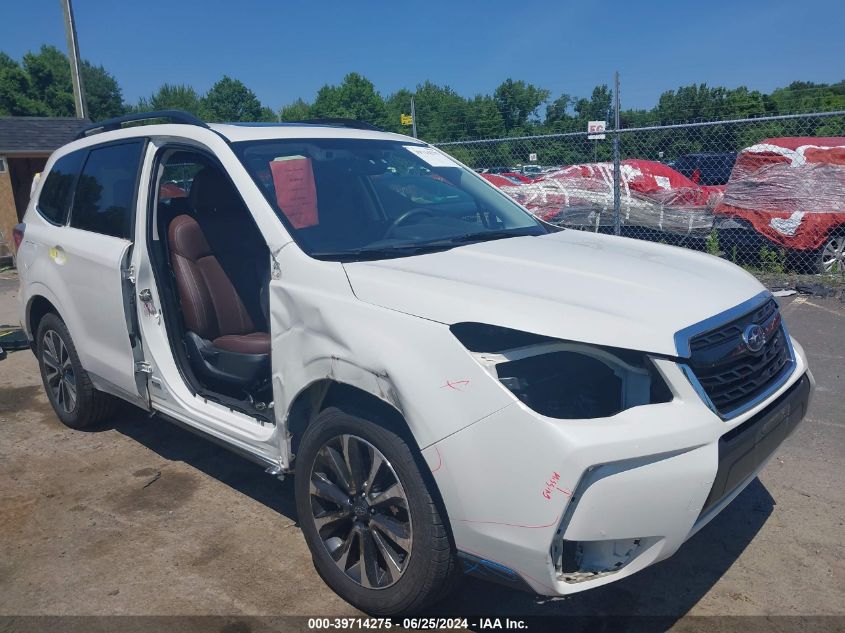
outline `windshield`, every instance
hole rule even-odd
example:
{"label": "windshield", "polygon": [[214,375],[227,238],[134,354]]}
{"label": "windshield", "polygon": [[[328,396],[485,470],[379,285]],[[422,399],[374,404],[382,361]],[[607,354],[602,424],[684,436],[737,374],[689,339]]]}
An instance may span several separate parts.
{"label": "windshield", "polygon": [[442,153],[427,146],[393,141],[354,139],[297,139],[241,142],[233,145],[239,157],[302,249],[313,257],[342,261],[395,257],[451,248],[468,243],[515,236],[544,234],[546,230],[531,216],[510,199],[472,172],[460,166]]}

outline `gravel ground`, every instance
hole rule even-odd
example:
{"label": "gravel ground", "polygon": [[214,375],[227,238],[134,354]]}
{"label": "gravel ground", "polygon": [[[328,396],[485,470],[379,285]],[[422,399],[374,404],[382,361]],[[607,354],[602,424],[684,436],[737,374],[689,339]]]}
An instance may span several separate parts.
{"label": "gravel ground", "polygon": [[[44,396],[33,354],[24,350],[0,363],[0,615],[359,615],[327,588],[316,574],[295,518],[292,479],[280,482],[264,474],[260,468],[162,420],[125,406],[106,424],[94,431],[74,431],[61,426]],[[673,558],[617,583],[563,599],[545,600],[470,579],[435,614],[480,614],[502,617],[596,614],[665,616],[681,630],[692,615],[845,615],[845,467],[845,410],[841,404],[845,388],[845,304],[838,299],[792,296],[781,300],[789,331],[805,345],[819,387],[809,415],[760,476],[721,515],[689,541]],[[15,279],[0,274],[0,323],[17,322]],[[845,619],[837,618],[827,624],[841,626]]]}

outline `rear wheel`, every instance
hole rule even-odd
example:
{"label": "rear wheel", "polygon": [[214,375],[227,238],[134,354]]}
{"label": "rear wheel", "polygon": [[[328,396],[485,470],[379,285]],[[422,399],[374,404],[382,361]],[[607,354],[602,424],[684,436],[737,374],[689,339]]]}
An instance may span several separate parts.
{"label": "rear wheel", "polygon": [[63,423],[72,428],[83,428],[99,422],[112,411],[115,401],[112,397],[95,389],[81,364],[73,342],[65,324],[56,314],[50,313],[42,318],[37,329],[36,338],[36,351],[43,384],[49,400],[56,414]]}
{"label": "rear wheel", "polygon": [[373,615],[394,615],[414,612],[435,601],[450,587],[457,573],[457,561],[444,521],[407,443],[400,435],[371,421],[331,408],[321,413],[303,435],[296,461],[296,503],[299,520],[319,574],[332,589],[351,604]]}
{"label": "rear wheel", "polygon": [[845,273],[845,232],[839,232],[830,236],[821,250],[817,253],[816,260],[815,272],[825,274],[841,274]]}

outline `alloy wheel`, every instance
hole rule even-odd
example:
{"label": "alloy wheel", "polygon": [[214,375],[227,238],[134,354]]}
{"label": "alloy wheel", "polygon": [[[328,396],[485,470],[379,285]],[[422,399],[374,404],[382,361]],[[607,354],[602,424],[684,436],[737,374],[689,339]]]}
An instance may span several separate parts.
{"label": "alloy wheel", "polygon": [[833,236],[825,245],[822,254],[822,266],[825,273],[836,273],[845,272],[845,236]]}
{"label": "alloy wheel", "polygon": [[411,519],[408,500],[403,486],[390,463],[377,448],[362,438],[348,433],[330,438],[319,450],[312,466],[309,489],[312,517],[321,541],[337,567],[348,577],[361,586],[371,589],[383,589],[396,583],[406,570],[412,547]]}
{"label": "alloy wheel", "polygon": [[42,352],[41,357],[44,369],[46,383],[55,403],[67,413],[72,413],[76,407],[77,399],[77,388],[76,379],[69,352],[60,335],[54,330],[46,331],[42,340]]}

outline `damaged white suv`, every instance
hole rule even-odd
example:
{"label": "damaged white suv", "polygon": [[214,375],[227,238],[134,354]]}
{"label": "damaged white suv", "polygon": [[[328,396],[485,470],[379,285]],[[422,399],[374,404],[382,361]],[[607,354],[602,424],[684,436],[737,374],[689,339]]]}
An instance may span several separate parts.
{"label": "damaged white suv", "polygon": [[[71,428],[101,421],[117,396],[205,435],[264,465],[273,476],[294,473],[298,518],[319,574],[342,597],[371,614],[407,614],[439,598],[463,571],[548,596],[573,593],[621,579],[671,555],[748,484],[805,414],[814,384],[803,352],[788,335],[773,297],[749,274],[718,258],[657,244],[569,230],[552,232],[507,196],[442,152],[415,139],[340,120],[282,125],[208,125],[184,113],[159,112],[102,122],[53,154],[17,230],[22,323],[40,363],[45,389],[58,416]],[[142,118],[167,122],[126,127]]]}

